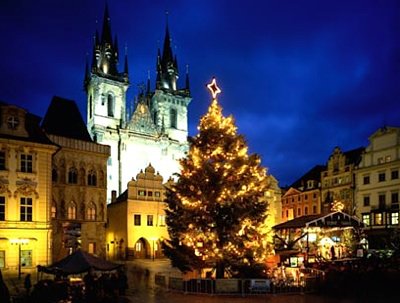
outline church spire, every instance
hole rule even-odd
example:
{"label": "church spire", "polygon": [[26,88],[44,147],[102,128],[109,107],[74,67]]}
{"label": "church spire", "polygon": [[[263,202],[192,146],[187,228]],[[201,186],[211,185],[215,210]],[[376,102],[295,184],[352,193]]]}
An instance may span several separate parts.
{"label": "church spire", "polygon": [[102,36],[101,43],[103,44],[107,43],[112,46],[111,24],[109,14],[108,4],[106,2],[104,15],[103,22]]}
{"label": "church spire", "polygon": [[123,72],[119,72],[117,67],[119,59],[118,37],[116,35],[113,40],[108,4],[106,2],[105,6],[101,37],[99,37],[99,32],[96,30],[94,41],[93,53],[92,58],[92,73],[93,73],[99,76],[108,78],[116,80],[123,82],[128,82],[127,58],[125,54],[124,70]]}

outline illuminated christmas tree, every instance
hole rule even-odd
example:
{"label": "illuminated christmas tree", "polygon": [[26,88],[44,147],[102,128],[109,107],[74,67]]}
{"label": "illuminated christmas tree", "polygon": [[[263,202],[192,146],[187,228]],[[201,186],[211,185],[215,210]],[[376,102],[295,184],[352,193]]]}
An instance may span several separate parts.
{"label": "illuminated christmas tree", "polygon": [[260,269],[267,253],[265,239],[265,225],[266,213],[268,205],[262,198],[268,187],[268,177],[265,169],[260,164],[260,159],[256,154],[249,155],[247,146],[243,136],[237,134],[237,129],[232,116],[226,117],[222,116],[222,109],[217,100],[217,95],[220,91],[214,79],[208,87],[212,93],[213,99],[208,111],[200,120],[199,133],[194,137],[190,139],[190,149],[186,158],[180,160],[181,170],[178,181],[168,189],[166,201],[168,206],[166,219],[170,237],[163,245],[164,252],[172,261],[173,266],[177,267],[184,272],[209,268],[215,268],[217,278],[223,278],[225,272],[237,275],[250,271],[254,273],[255,268]]}

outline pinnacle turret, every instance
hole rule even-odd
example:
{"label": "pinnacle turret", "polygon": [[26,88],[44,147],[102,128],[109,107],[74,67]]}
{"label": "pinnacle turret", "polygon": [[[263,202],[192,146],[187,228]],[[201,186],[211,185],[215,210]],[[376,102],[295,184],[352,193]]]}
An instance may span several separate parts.
{"label": "pinnacle turret", "polygon": [[125,55],[124,69],[123,72],[119,72],[117,67],[119,58],[118,39],[116,35],[113,40],[111,28],[111,19],[110,19],[108,6],[106,3],[104,14],[101,36],[101,40],[97,29],[95,34],[92,58],[91,73],[99,76],[104,77],[123,82],[128,82],[128,67],[127,56]]}

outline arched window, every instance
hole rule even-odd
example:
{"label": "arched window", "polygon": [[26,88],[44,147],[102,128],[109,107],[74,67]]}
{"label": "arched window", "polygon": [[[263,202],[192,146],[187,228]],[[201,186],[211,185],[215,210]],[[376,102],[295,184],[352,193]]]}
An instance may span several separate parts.
{"label": "arched window", "polygon": [[90,203],[86,211],[86,216],[87,220],[91,220],[92,221],[96,220],[96,205],[95,207],[94,203]]}
{"label": "arched window", "polygon": [[53,202],[51,206],[51,218],[54,219],[56,218],[57,214],[57,208],[55,203]]}
{"label": "arched window", "polygon": [[78,176],[77,169],[73,167],[71,167],[68,172],[68,183],[73,184],[77,184]]}
{"label": "arched window", "polygon": [[177,113],[176,109],[172,108],[170,110],[170,127],[173,128],[177,128]]}
{"label": "arched window", "polygon": [[96,172],[94,170],[90,170],[88,174],[87,181],[88,186],[97,186],[97,179]]}
{"label": "arched window", "polygon": [[109,117],[114,117],[114,97],[110,92],[107,97],[107,108],[108,112],[107,112]]}
{"label": "arched window", "polygon": [[75,203],[74,202],[70,202],[67,209],[67,218],[71,220],[75,220],[76,218],[77,211],[77,207]]}

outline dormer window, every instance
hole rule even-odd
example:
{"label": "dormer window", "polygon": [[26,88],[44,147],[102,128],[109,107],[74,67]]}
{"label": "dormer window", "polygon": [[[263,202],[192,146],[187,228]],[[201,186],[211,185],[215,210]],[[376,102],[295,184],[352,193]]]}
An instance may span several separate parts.
{"label": "dormer window", "polygon": [[13,130],[17,129],[18,125],[19,125],[19,121],[18,117],[14,116],[10,116],[7,120],[7,124],[8,128]]}

